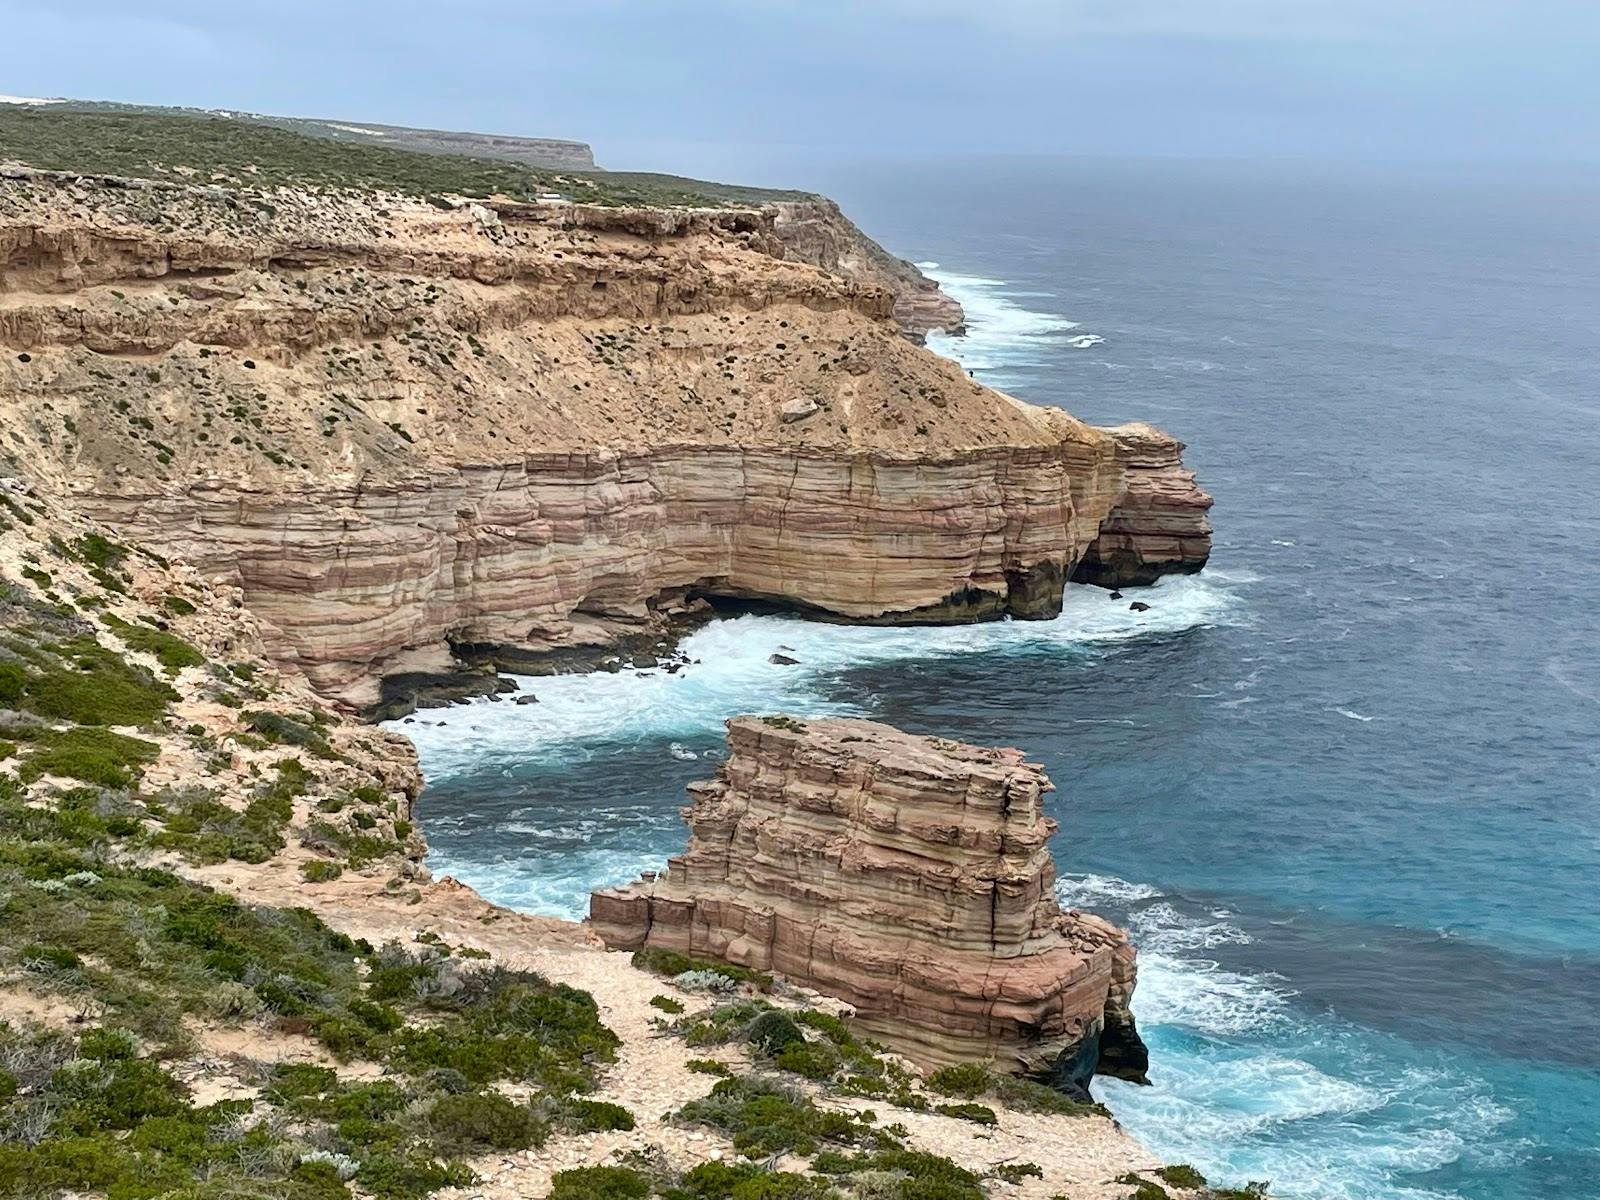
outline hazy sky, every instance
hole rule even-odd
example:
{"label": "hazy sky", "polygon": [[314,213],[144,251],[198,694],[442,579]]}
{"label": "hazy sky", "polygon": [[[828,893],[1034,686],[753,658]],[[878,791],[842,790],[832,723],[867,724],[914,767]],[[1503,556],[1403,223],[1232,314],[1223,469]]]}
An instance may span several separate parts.
{"label": "hazy sky", "polygon": [[1600,0],[783,0],[434,0],[281,0],[0,0],[0,25],[12,50],[0,71],[0,93],[118,99],[573,137],[592,142],[602,165],[715,172],[793,160],[926,151],[1567,162],[1600,160]]}

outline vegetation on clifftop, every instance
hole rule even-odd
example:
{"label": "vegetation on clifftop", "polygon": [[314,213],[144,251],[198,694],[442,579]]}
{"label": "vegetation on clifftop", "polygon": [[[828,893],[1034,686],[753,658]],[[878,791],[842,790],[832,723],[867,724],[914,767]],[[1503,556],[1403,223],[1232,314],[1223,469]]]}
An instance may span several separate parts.
{"label": "vegetation on clifftop", "polygon": [[41,169],[250,188],[293,187],[390,191],[418,196],[449,194],[482,197],[498,194],[525,201],[552,189],[589,203],[616,206],[702,207],[745,206],[808,198],[804,193],[725,185],[657,174],[543,169],[500,160],[338,142],[214,115],[90,111],[0,104],[0,161],[15,160]]}

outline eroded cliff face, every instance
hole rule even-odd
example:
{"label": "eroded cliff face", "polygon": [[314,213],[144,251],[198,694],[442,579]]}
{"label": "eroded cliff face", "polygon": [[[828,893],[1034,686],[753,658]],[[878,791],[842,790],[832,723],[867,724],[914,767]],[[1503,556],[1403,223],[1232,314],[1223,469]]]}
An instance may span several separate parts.
{"label": "eroded cliff face", "polygon": [[776,209],[603,209],[565,204],[429,203],[393,195],[223,189],[69,178],[13,169],[0,179],[0,455],[41,484],[72,493],[87,512],[243,591],[274,660],[301,669],[324,694],[368,706],[386,675],[451,670],[461,651],[490,664],[657,630],[707,599],[762,600],[837,620],[910,621],[1052,616],[1074,571],[1112,585],[1199,567],[1209,546],[1208,498],[1181,467],[1178,442],[1144,425],[1106,431],[987,390],[899,335],[892,291],[799,261]]}
{"label": "eroded cliff face", "polygon": [[960,333],[965,331],[965,315],[960,304],[911,263],[895,257],[848,220],[833,201],[818,197],[808,201],[783,202],[775,205],[774,230],[789,257],[821,267],[834,274],[884,287],[894,295],[893,315],[908,336],[920,342],[928,332]]}
{"label": "eroded cliff face", "polygon": [[850,1003],[863,1029],[926,1067],[981,1061],[1048,1078],[1077,1095],[1097,1068],[1142,1081],[1147,1062],[1128,1009],[1135,981],[1135,955],[1124,931],[1093,915],[1061,911],[1054,894],[1055,868],[1046,844],[1057,825],[1042,814],[1041,799],[1052,784],[1021,752],[913,736],[871,721],[741,717],[729,722],[729,758],[712,781],[691,785],[690,843],[663,875],[592,895],[590,926],[613,948],[659,947],[774,972]]}

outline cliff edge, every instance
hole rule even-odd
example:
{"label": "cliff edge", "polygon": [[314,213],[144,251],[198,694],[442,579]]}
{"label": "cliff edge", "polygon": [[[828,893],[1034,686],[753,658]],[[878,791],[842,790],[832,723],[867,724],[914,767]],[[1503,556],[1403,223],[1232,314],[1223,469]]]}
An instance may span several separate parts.
{"label": "cliff edge", "polygon": [[[659,184],[648,207],[595,186],[588,203],[526,199],[532,177],[505,163],[348,146],[330,176],[324,143],[268,128],[230,126],[214,147],[185,133],[152,179],[11,166],[0,170],[0,463],[72,498],[84,512],[244,593],[275,662],[299,670],[324,694],[364,708],[386,699],[382,684],[499,665],[531,670],[536,658],[660,634],[712,605],[765,605],[841,621],[942,622],[1056,615],[1065,581],[1076,575],[1112,586],[1200,568],[1209,552],[1208,498],[1181,464],[1179,442],[1145,425],[1106,431],[984,388],[900,335],[892,290],[797,259],[795,211],[718,189],[691,204]],[[38,146],[46,114],[1,115]],[[815,209],[801,225],[839,227],[837,209]],[[97,163],[142,162],[101,146]],[[803,251],[844,269],[819,241]]]}

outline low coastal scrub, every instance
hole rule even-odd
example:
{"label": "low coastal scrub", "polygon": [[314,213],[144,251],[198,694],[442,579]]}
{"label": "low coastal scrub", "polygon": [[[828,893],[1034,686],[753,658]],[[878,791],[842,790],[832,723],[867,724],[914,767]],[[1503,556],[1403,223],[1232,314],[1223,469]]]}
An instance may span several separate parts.
{"label": "low coastal scrub", "polygon": [[[47,775],[73,779],[110,788],[129,788],[138,781],[145,766],[155,761],[160,749],[154,742],[113,732],[106,729],[80,726],[66,729],[43,729],[28,733],[30,749],[20,764],[17,776],[24,782],[31,782]],[[29,731],[13,730],[15,736]]]}
{"label": "low coastal scrub", "polygon": [[647,947],[636,952],[632,957],[632,966],[677,981],[684,976],[704,974],[727,980],[731,985],[749,985],[760,991],[770,991],[773,982],[770,974],[735,965],[692,958],[679,952],[652,947]]}
{"label": "low coastal scrub", "polygon": [[1164,1184],[1186,1192],[1197,1192],[1206,1200],[1265,1200],[1269,1185],[1265,1182],[1251,1182],[1240,1188],[1213,1188],[1208,1186],[1206,1178],[1196,1169],[1186,1163],[1156,1168],[1153,1173],[1160,1178],[1162,1184],[1136,1173],[1128,1173],[1118,1177],[1115,1182],[1133,1189],[1127,1200],[1173,1200]]}
{"label": "low coastal scrub", "polygon": [[1023,1076],[993,1073],[978,1064],[957,1064],[934,1071],[925,1081],[928,1089],[942,1095],[963,1100],[991,1097],[1006,1107],[1016,1110],[1067,1116],[1110,1115],[1103,1105],[1073,1099],[1043,1083]]}
{"label": "low coastal scrub", "polygon": [[[403,1200],[473,1179],[455,1157],[540,1145],[553,1125],[572,1131],[634,1128],[633,1115],[620,1106],[583,1098],[596,1066],[613,1058],[618,1043],[588,993],[425,945],[372,947],[331,930],[308,911],[248,906],[162,871],[121,867],[48,843],[24,844],[0,839],[0,965],[24,973],[30,990],[79,1003],[101,1025],[80,1037],[0,1029],[0,1195],[49,1196],[64,1190],[96,1191],[125,1200],[164,1196],[267,1196],[319,1200],[350,1196],[349,1183],[380,1200]],[[381,1062],[390,1073],[378,1081],[347,1081],[335,1068],[305,1063],[280,1065],[263,1083],[258,1099],[198,1107],[160,1060],[187,1052],[189,1017],[264,1022],[280,1036],[314,1038],[339,1058]],[[492,1088],[501,1079],[534,1087],[537,1104],[516,1103]]]}
{"label": "low coastal scrub", "polygon": [[[192,169],[203,180],[270,189],[280,186],[395,191],[428,198],[444,193],[483,197],[498,193],[528,199],[551,189],[566,191],[591,204],[678,207],[746,206],[809,198],[806,193],[728,185],[657,174],[533,168],[512,160],[420,151],[311,136],[266,124],[183,111],[80,111],[71,103],[47,108],[12,104],[0,113],[0,139],[9,157],[48,170],[172,179],[176,168]],[[254,207],[270,216],[271,201],[263,198]]]}
{"label": "low coastal scrub", "polygon": [[788,1153],[809,1157],[824,1147],[844,1148],[875,1144],[883,1137],[858,1115],[822,1109],[801,1092],[775,1080],[753,1077],[721,1079],[706,1098],[689,1103],[679,1114],[684,1121],[708,1125],[730,1137],[736,1149],[752,1157]]}
{"label": "low coastal scrub", "polygon": [[842,1019],[816,1010],[785,1011],[760,998],[752,998],[718,1006],[707,1012],[680,1020],[673,1028],[692,1046],[747,1044],[766,1066],[811,1080],[842,1094],[876,1098],[908,1109],[927,1110],[927,1100],[914,1089],[915,1077],[897,1062],[882,1055],[880,1046],[857,1039]]}
{"label": "low coastal scrub", "polygon": [[206,665],[206,658],[195,647],[162,629],[130,623],[108,613],[104,618],[105,624],[131,649],[154,656],[168,675],[175,675],[184,668]]}
{"label": "low coastal scrub", "polygon": [[[19,661],[0,663],[0,705],[18,708],[50,721],[65,721],[82,725],[151,726],[163,716],[178,693],[143,668],[126,660],[121,654],[99,643],[91,634],[79,632],[59,641],[29,643],[19,639],[7,639],[5,647],[19,654]],[[49,636],[48,626],[37,631]]]}
{"label": "low coastal scrub", "polygon": [[246,729],[271,744],[285,745],[303,748],[321,758],[333,758],[337,755],[327,740],[324,726],[315,719],[299,719],[281,713],[268,711],[252,711],[242,714],[242,721]]}

